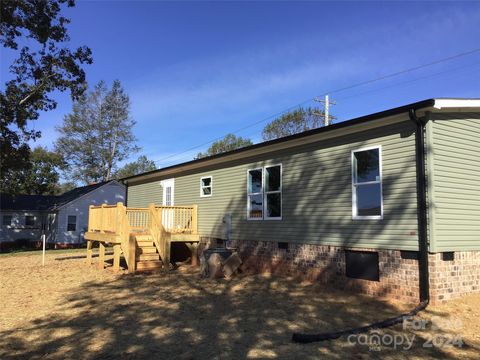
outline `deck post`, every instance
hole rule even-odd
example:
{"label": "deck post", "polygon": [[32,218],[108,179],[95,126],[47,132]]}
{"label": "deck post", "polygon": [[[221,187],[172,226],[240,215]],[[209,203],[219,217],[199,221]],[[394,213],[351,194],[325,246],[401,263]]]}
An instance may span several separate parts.
{"label": "deck post", "polygon": [[185,243],[189,249],[191,253],[191,264],[193,267],[197,267],[198,265],[198,243]]}
{"label": "deck post", "polygon": [[136,269],[136,238],[132,234],[128,234],[129,237],[128,242],[128,249],[129,247],[128,254],[129,259],[128,266],[128,272],[130,273],[134,273]]}
{"label": "deck post", "polygon": [[161,259],[164,263],[164,269],[165,271],[169,271],[170,269],[170,260],[171,250],[170,233],[165,233],[164,236],[164,249],[165,259]]}
{"label": "deck post", "polygon": [[194,204],[196,205],[193,205],[192,214],[192,234],[198,234],[198,205]]}
{"label": "deck post", "polygon": [[198,265],[198,243],[192,243],[192,260],[191,265],[195,267],[199,266]]}
{"label": "deck post", "polygon": [[87,254],[86,263],[89,265],[93,264],[92,263],[92,257],[93,251],[92,249],[93,245],[93,241],[91,240],[87,240]]}
{"label": "deck post", "polygon": [[113,265],[113,269],[116,273],[117,272],[120,270],[120,263],[121,245],[119,244],[115,244],[113,247],[114,252]]}
{"label": "deck post", "polygon": [[104,269],[105,257],[105,245],[103,242],[99,242],[99,263],[98,267],[103,270]]}

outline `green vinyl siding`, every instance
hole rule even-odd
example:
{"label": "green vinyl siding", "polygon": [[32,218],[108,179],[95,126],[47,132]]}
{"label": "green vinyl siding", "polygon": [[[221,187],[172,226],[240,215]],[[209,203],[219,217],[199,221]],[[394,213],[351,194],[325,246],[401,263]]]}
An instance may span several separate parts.
{"label": "green vinyl siding", "polygon": [[153,181],[147,183],[131,186],[128,187],[128,197],[127,201],[128,207],[147,207],[151,203],[162,204],[162,200],[163,195],[161,186],[160,181]]}
{"label": "green vinyl siding", "polygon": [[[416,199],[414,125],[408,120],[401,123],[298,147],[227,164],[217,168],[204,169],[200,172],[175,175],[175,205],[199,204],[199,231],[201,235],[224,238],[222,217],[229,212],[232,216],[231,238],[242,240],[280,241],[358,247],[412,250],[418,250]],[[375,145],[382,145],[383,189],[384,212],[383,220],[352,220],[351,151]],[[283,176],[282,209],[282,220],[247,221],[247,169],[282,163]],[[129,206],[145,206],[155,198],[161,203],[161,189],[156,182],[128,187]],[[212,176],[213,192],[212,197],[200,197],[200,177]]]}
{"label": "green vinyl siding", "polygon": [[480,159],[479,154],[480,146],[480,121],[479,114],[456,113],[454,114],[432,114],[432,124],[429,128],[433,152],[429,158],[433,163],[433,175],[434,179],[431,183],[433,198],[430,208],[431,229],[433,233],[431,250],[435,252],[471,250],[480,250]]}

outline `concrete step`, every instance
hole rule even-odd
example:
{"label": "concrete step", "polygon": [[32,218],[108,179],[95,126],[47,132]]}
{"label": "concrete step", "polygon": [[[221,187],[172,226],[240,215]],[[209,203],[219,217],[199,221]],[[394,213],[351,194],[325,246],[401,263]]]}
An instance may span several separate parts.
{"label": "concrete step", "polygon": [[137,254],[143,254],[156,253],[156,251],[157,251],[155,246],[148,246],[144,247],[137,247]]}
{"label": "concrete step", "polygon": [[144,261],[159,260],[159,254],[157,253],[147,253],[145,254],[138,254],[136,258],[138,262],[139,261]]}
{"label": "concrete step", "polygon": [[149,261],[141,261],[137,262],[136,267],[136,268],[138,271],[147,270],[152,270],[161,269],[163,264],[162,263],[160,260],[153,261],[151,260]]}

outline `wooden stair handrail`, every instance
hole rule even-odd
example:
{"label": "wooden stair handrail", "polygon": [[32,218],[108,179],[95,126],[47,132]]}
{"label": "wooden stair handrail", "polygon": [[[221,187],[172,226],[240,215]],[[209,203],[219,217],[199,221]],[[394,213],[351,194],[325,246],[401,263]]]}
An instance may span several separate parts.
{"label": "wooden stair handrail", "polygon": [[[115,205],[100,204],[90,206],[87,236],[91,236],[91,241],[97,241],[101,243],[110,243],[117,244],[116,258],[119,262],[119,253],[123,252],[129,271],[134,272],[136,268],[136,241],[135,230],[145,230],[149,232],[166,268],[168,269],[170,258],[170,245],[173,233],[178,234],[198,234],[198,210],[197,205],[177,206],[158,206],[152,203],[146,208],[128,208],[120,202]],[[87,250],[87,254],[91,255],[91,251]]]}
{"label": "wooden stair handrail", "polygon": [[169,243],[170,233],[166,231],[162,223],[161,218],[158,217],[158,212],[155,204],[150,204],[149,206],[150,216],[149,233],[153,237],[154,243],[157,249],[164,264],[164,268],[168,270],[170,256],[170,252]]}

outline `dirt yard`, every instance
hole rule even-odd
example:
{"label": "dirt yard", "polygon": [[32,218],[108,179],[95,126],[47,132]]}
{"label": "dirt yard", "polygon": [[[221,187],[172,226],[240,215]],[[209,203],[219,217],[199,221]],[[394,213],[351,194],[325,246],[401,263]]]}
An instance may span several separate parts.
{"label": "dirt yard", "polygon": [[244,276],[229,281],[200,279],[196,270],[184,265],[168,274],[137,275],[115,274],[109,270],[99,271],[96,266],[86,266],[84,252],[52,252],[47,255],[46,267],[42,268],[40,253],[0,255],[0,359],[207,359],[262,359],[277,358],[314,359],[318,358],[339,359],[436,359],[478,358],[480,347],[480,295],[471,296],[444,306],[431,307],[418,318],[426,320],[426,329],[422,329],[422,322],[409,323],[405,332],[400,324],[392,329],[373,331],[362,337],[343,337],[336,340],[310,344],[296,344],[291,342],[292,331],[314,332],[338,330],[362,325],[407,311],[413,304],[390,303],[367,297],[333,290],[320,286],[265,276]]}

